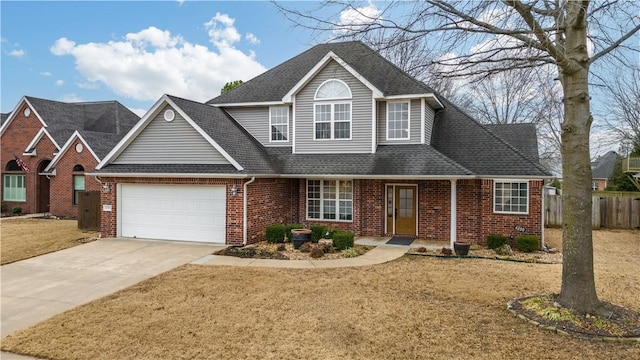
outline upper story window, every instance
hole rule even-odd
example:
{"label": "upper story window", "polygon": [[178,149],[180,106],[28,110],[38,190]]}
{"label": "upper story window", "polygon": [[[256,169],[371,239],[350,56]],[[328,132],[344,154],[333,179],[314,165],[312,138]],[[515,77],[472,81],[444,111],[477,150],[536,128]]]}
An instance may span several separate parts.
{"label": "upper story window", "polygon": [[351,100],[352,96],[351,91],[347,84],[340,80],[334,79],[330,79],[321,84],[316,91],[315,98],[316,102],[314,106],[314,139],[318,140],[323,139],[351,139],[351,127],[352,111]]}
{"label": "upper story window", "polygon": [[289,127],[289,123],[288,119],[289,115],[289,110],[288,106],[274,106],[270,108],[270,118],[269,122],[270,130],[270,142],[288,142]]}
{"label": "upper story window", "polygon": [[506,181],[496,180],[494,183],[494,213],[505,213],[524,214],[528,213],[528,181]]}
{"label": "upper story window", "polygon": [[410,138],[409,125],[409,121],[410,117],[409,113],[410,105],[408,101],[406,102],[391,102],[387,103],[387,140],[407,140]]}

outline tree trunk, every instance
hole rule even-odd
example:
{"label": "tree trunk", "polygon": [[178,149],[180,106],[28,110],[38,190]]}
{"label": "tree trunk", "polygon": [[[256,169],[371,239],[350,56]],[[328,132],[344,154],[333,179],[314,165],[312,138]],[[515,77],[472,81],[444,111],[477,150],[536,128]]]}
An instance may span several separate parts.
{"label": "tree trunk", "polygon": [[593,260],[592,225],[591,212],[592,207],[591,188],[592,178],[589,147],[589,134],[592,121],[588,88],[588,76],[589,70],[586,40],[586,22],[581,17],[580,11],[587,11],[579,8],[578,2],[568,2],[570,8],[567,13],[565,46],[570,63],[560,64],[561,78],[564,94],[564,121],[562,125],[563,183],[563,264],[561,292],[557,300],[561,305],[582,314],[594,312],[599,304],[595,288]]}

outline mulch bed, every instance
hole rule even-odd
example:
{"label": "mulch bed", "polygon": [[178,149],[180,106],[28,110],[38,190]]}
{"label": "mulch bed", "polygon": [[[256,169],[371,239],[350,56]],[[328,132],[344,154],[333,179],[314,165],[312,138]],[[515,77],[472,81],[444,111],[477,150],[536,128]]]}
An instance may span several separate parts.
{"label": "mulch bed", "polygon": [[[513,300],[510,304],[510,309],[543,326],[550,327],[581,337],[592,338],[640,338],[640,313],[636,311],[603,301],[595,314],[579,315],[561,307],[555,301],[557,294],[545,295],[532,296]],[[532,306],[532,300],[539,305]]]}
{"label": "mulch bed", "polygon": [[[309,252],[304,252],[294,249],[293,244],[289,243],[276,244],[272,244],[264,242],[253,244],[244,247],[229,247],[218,251],[213,254],[217,255],[232,256],[243,258],[266,259],[289,260],[324,260],[339,259],[347,257],[341,251],[334,249],[329,252],[325,252],[322,257],[314,259],[311,257]],[[373,246],[366,246],[355,244],[354,247],[360,250],[364,253],[374,248]]]}
{"label": "mulch bed", "polygon": [[[537,251],[529,253],[525,253],[514,251],[512,255],[499,255],[493,250],[474,245],[469,252],[468,256],[465,258],[475,258],[501,260],[532,263],[551,264],[561,264],[563,256],[561,252],[551,252]],[[411,248],[407,253],[411,255],[417,255],[430,256],[442,258],[457,258],[455,253],[448,255],[444,254],[442,249]]]}

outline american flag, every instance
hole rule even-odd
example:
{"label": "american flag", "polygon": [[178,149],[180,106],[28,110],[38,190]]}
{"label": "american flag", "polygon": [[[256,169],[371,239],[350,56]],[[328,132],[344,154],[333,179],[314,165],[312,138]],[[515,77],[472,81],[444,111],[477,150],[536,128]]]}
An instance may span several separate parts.
{"label": "american flag", "polygon": [[15,159],[15,160],[17,164],[23,171],[28,172],[29,170],[28,166],[24,163],[21,159],[14,155]]}

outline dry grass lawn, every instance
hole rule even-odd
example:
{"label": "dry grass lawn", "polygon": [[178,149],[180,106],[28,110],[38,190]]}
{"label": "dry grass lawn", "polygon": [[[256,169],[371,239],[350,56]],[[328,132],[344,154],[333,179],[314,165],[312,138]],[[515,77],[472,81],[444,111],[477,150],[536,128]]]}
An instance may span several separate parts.
{"label": "dry grass lawn", "polygon": [[0,257],[2,265],[44,254],[75,246],[80,244],[77,240],[90,237],[94,237],[99,234],[95,232],[84,232],[77,229],[77,221],[70,220],[38,219],[25,218],[21,219],[3,219],[0,223]]}
{"label": "dry grass lawn", "polygon": [[[479,259],[446,259],[406,256],[394,262],[362,268],[314,269],[281,269],[187,265],[56,317],[2,340],[2,349],[52,359],[421,359],[640,359],[640,344],[615,344],[580,340],[574,337],[559,336],[536,328],[509,314],[505,304],[510,298],[559,291],[561,272],[560,264],[531,264]],[[601,299],[640,311],[640,231],[596,231],[594,236],[597,285]],[[560,230],[548,230],[547,242],[560,246]]]}

